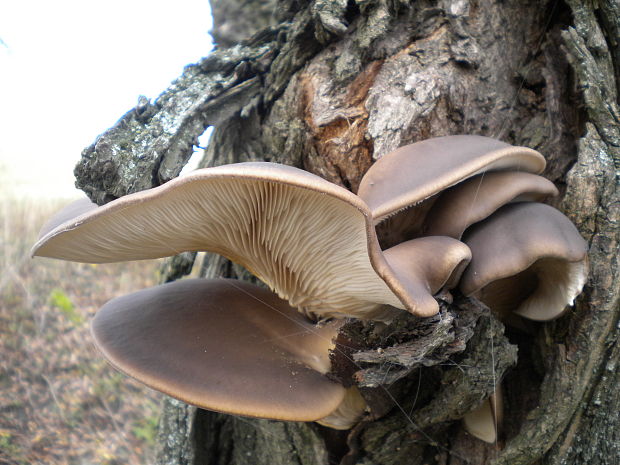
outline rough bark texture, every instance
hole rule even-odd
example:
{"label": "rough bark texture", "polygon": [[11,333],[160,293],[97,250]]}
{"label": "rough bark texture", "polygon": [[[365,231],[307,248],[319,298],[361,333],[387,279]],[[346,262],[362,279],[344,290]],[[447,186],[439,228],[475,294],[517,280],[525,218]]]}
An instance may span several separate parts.
{"label": "rough bark texture", "polygon": [[[620,8],[615,0],[541,0],[322,0],[236,1],[214,0],[215,36],[221,46],[210,57],[189,68],[155,103],[142,102],[86,150],[76,172],[78,183],[99,204],[127,193],[157,185],[177,175],[205,126],[216,125],[202,166],[252,160],[268,160],[299,166],[356,192],[360,178],[373,161],[401,145],[434,136],[463,133],[488,135],[539,150],[549,160],[546,175],[560,186],[563,194],[557,205],[573,220],[590,245],[591,278],[573,310],[554,322],[532,326],[527,333],[506,328],[475,302],[459,299],[443,302],[441,317],[425,321],[407,317],[386,333],[370,325],[350,324],[346,335],[361,348],[349,368],[373,407],[371,416],[348,433],[335,433],[316,425],[238,418],[207,412],[169,400],[163,412],[158,463],[164,465],[361,464],[620,464],[619,325],[620,274],[618,268],[620,140],[618,97],[620,70]],[[457,418],[486,397],[503,377],[506,393],[505,434],[496,446],[488,446],[464,434]],[[204,261],[202,275],[248,277],[247,273],[216,256]],[[168,280],[190,271],[195,256],[186,255],[169,264]]]}

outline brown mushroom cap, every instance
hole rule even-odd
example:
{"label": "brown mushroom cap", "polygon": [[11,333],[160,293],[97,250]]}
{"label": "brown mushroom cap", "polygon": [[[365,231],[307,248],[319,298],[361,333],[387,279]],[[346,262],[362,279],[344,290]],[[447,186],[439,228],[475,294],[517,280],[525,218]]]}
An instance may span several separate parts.
{"label": "brown mushroom cap", "polygon": [[329,324],[319,327],[309,322],[305,317],[269,291],[240,281],[194,279],[179,281],[143,290],[111,300],[98,311],[92,323],[92,331],[98,348],[113,366],[148,386],[188,403],[211,410],[247,416],[300,421],[313,421],[328,416],[338,408],[345,395],[345,388],[323,375],[330,370],[328,351],[333,347],[332,338],[336,335],[338,324]]}
{"label": "brown mushroom cap", "polygon": [[270,163],[243,163],[200,170],[156,188],[123,197],[65,223],[44,235],[33,248],[33,255],[96,263],[155,258],[176,254],[183,251],[209,251],[218,253],[246,267],[292,305],[304,312],[324,317],[349,315],[361,318],[371,318],[386,304],[416,313],[419,296],[407,294],[402,286],[396,286],[397,280],[379,248],[369,210],[361,199],[345,189],[299,169]]}
{"label": "brown mushroom cap", "polygon": [[369,206],[375,222],[379,222],[403,209],[416,204],[449,187],[481,172],[506,170],[539,173],[545,168],[545,159],[537,152],[528,148],[512,146],[497,140],[480,136],[458,135],[429,139],[402,147],[378,160],[368,171],[362,179],[357,193]]}
{"label": "brown mushroom cap", "polygon": [[465,244],[452,238],[439,236],[429,236],[404,242],[384,251],[384,256],[394,273],[395,281],[393,286],[403,286],[403,293],[418,296],[416,314],[422,316],[429,316],[437,314],[439,310],[438,303],[432,296],[444,287],[453,287],[457,282],[462,272],[471,259],[471,252]]}
{"label": "brown mushroom cap", "polygon": [[523,172],[493,172],[482,174],[467,180],[449,189],[440,195],[426,216],[426,235],[449,236],[459,240],[467,227],[486,218],[503,205],[510,203],[529,201],[543,201],[546,197],[558,195],[558,191],[552,182],[540,176]]}
{"label": "brown mushroom cap", "polygon": [[587,246],[575,227],[561,212],[547,205],[536,203],[519,203],[504,206],[484,221],[473,225],[465,234],[464,241],[472,250],[472,260],[461,278],[460,289],[467,296],[479,291],[479,297],[493,309],[502,312],[512,310],[520,315],[533,320],[543,321],[558,317],[581,291],[587,277]]}

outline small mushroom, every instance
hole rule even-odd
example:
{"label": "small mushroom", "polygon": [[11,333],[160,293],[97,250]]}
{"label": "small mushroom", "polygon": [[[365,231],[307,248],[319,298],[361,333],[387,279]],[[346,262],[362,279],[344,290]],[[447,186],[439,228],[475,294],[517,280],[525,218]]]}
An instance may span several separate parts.
{"label": "small mushroom", "polygon": [[447,188],[483,172],[508,170],[539,173],[545,168],[545,160],[537,151],[523,147],[516,147],[488,137],[468,135],[458,135],[429,139],[402,147],[378,160],[366,173],[360,183],[358,194],[369,206],[376,224],[404,209],[415,205]]}
{"label": "small mushroom", "polygon": [[498,384],[494,393],[488,398],[484,400],[482,404],[472,411],[467,413],[463,418],[463,424],[467,432],[473,436],[487,443],[495,443],[500,435],[504,409],[503,402],[502,386]]}
{"label": "small mushroom", "polygon": [[[432,296],[444,288],[451,288],[456,286],[461,275],[471,258],[471,250],[463,243],[450,237],[436,236],[430,236],[411,240],[401,243],[383,252],[385,258],[394,274],[385,278],[392,288],[402,288],[401,294],[416,296],[416,314],[420,316],[431,316],[437,314],[439,310],[438,303]],[[394,283],[389,283],[391,278]]]}
{"label": "small mushroom", "polygon": [[512,311],[526,318],[539,321],[546,321],[560,316],[567,305],[571,305],[584,286],[587,276],[587,246],[572,223],[557,210],[547,205],[536,203],[517,203],[504,206],[484,221],[476,224],[467,230],[463,241],[472,249],[472,259],[462,276],[460,288],[465,295],[476,295],[491,308],[501,313]]}
{"label": "small mushroom", "polygon": [[[345,189],[299,169],[271,163],[243,163],[200,170],[156,188],[123,197],[59,225],[42,236],[33,249],[33,255],[96,263],[154,258],[177,254],[183,251],[209,251],[218,253],[244,266],[300,311],[323,318],[349,316],[361,318],[379,318],[384,312],[384,305],[405,309],[419,315],[427,315],[437,311],[437,304],[430,305],[432,289],[416,286],[422,295],[410,294],[411,286],[401,280],[409,277],[394,271],[379,247],[370,211],[361,199]],[[462,245],[454,243],[451,247],[434,249],[435,260],[418,268],[432,274],[432,279],[447,280],[454,272],[446,264],[459,265],[462,260],[450,261],[455,249],[464,250]],[[407,248],[407,259],[418,260],[413,253],[422,248]],[[410,280],[426,282],[425,276],[413,276]]]}
{"label": "small mushroom", "polygon": [[324,376],[330,371],[329,351],[334,348],[333,340],[341,323],[335,322],[317,326],[271,292],[246,283],[233,280],[188,279],[166,284],[143,290],[111,300],[98,311],[92,323],[92,331],[97,347],[114,367],[152,388],[188,403],[207,409],[246,416],[297,421],[319,421],[325,417],[330,426],[346,429],[359,419],[366,405],[357,401],[359,395],[354,388],[348,390]]}

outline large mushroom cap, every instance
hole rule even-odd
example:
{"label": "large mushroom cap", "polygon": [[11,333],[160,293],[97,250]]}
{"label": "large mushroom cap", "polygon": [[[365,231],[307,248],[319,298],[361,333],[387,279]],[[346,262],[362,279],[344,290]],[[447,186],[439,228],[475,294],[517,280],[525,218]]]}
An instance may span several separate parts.
{"label": "large mushroom cap", "polygon": [[479,175],[461,183],[442,193],[436,201],[426,216],[425,233],[429,235],[446,236],[460,239],[464,231],[472,224],[484,219],[505,204],[528,201],[543,201],[547,196],[557,195],[558,191],[552,182],[540,176],[523,172],[493,172]]}
{"label": "large mushroom cap", "polygon": [[471,227],[466,233],[463,241],[472,249],[472,260],[462,276],[460,287],[465,296],[478,292],[481,299],[493,309],[502,312],[511,310],[529,319],[543,321],[558,317],[582,290],[587,276],[587,246],[572,223],[557,210],[547,205],[536,203],[518,203],[504,206],[486,220]]}
{"label": "large mushroom cap", "polygon": [[540,173],[545,168],[545,160],[539,153],[529,148],[512,146],[497,140],[480,136],[458,135],[429,139],[402,147],[378,160],[368,171],[362,179],[359,188],[358,194],[369,206],[376,223],[401,210],[424,200],[446,188],[482,172],[503,170],[522,171],[533,173]]}
{"label": "large mushroom cap", "polygon": [[317,327],[271,292],[246,283],[232,280],[208,280],[194,279],[165,284],[114,299],[100,308],[92,323],[92,331],[98,348],[113,366],[150,387],[191,404],[208,409],[247,416],[300,421],[314,421],[327,416],[337,409],[345,395],[345,388],[323,376],[330,368],[328,352],[333,346],[332,340],[338,329],[334,324]]}
{"label": "large mushroom cap", "polygon": [[385,304],[417,312],[417,296],[407,294],[402,286],[394,286],[394,273],[387,263],[378,245],[369,210],[363,201],[349,191],[299,169],[270,163],[244,163],[200,170],[189,176],[177,179],[157,188],[126,196],[60,225],[43,236],[32,249],[34,255],[95,263],[154,258],[177,254],[183,251],[209,251],[218,253],[246,267],[292,305],[302,311],[326,317],[348,315],[369,319]]}

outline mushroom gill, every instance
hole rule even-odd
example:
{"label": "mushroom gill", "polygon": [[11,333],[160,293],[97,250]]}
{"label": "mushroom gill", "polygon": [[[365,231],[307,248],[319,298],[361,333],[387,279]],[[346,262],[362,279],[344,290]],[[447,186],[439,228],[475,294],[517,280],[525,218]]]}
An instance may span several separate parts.
{"label": "mushroom gill", "polygon": [[[244,163],[200,170],[184,178],[178,178],[160,187],[126,196],[61,224],[41,237],[33,249],[33,255],[96,263],[154,258],[176,254],[183,251],[209,251],[218,253],[246,267],[279,295],[304,313],[322,318],[334,316],[352,316],[360,318],[376,318],[383,314],[385,305],[405,309],[420,315],[434,314],[439,310],[431,294],[437,291],[425,286],[415,286],[422,294],[409,294],[407,280],[425,283],[427,277],[400,273],[393,269],[379,247],[368,207],[360,198],[340,187],[299,169],[270,163]],[[466,248],[454,241],[450,246],[435,250],[440,266],[429,270],[434,274],[443,273],[444,282],[455,271],[445,264],[460,266],[462,260],[451,261],[444,258]],[[423,265],[425,269],[433,268],[433,262]],[[417,260],[410,252],[407,259]]]}

